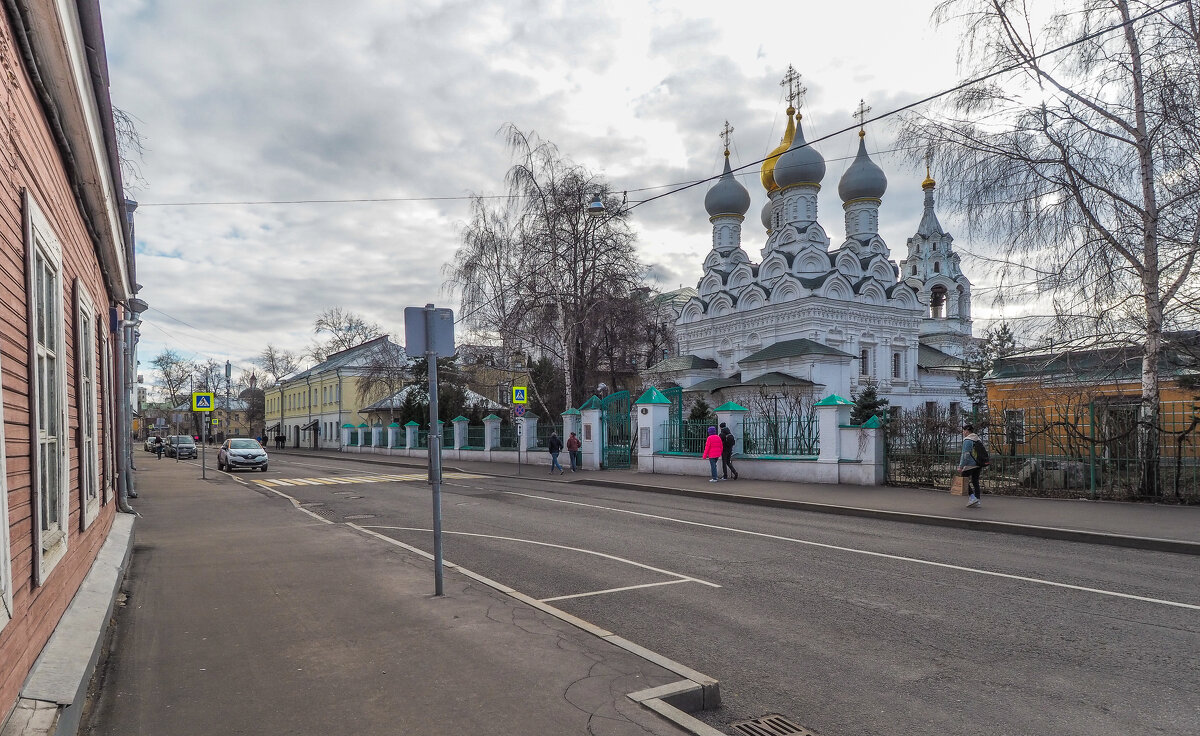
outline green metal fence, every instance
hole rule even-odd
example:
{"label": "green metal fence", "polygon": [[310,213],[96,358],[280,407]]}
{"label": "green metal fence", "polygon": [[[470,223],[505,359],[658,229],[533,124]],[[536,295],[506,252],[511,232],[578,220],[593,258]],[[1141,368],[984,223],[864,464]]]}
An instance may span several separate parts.
{"label": "green metal fence", "polygon": [[485,447],[485,426],[467,426],[466,447],[463,449],[474,449],[478,450],[489,449]]}
{"label": "green metal fence", "polygon": [[518,437],[516,425],[511,423],[504,423],[500,425],[498,449],[508,449],[515,450],[518,446]]}
{"label": "green metal fence", "polygon": [[668,422],[660,425],[660,437],[662,441],[662,446],[667,452],[693,454],[697,456],[702,455],[707,435],[708,427],[713,425],[706,421],[683,421],[679,422]]}
{"label": "green metal fence", "polygon": [[819,455],[819,439],[816,415],[798,417],[747,417],[742,424],[743,439],[742,446],[742,454],[748,456],[806,457]]}
{"label": "green metal fence", "polygon": [[[1142,433],[1136,400],[1110,400],[1014,409],[997,406],[972,417],[922,410],[894,411],[886,426],[888,483],[896,485],[948,486],[960,459],[962,442],[961,422],[973,419],[988,445],[992,465],[983,474],[984,492],[1043,496],[1127,500],[1145,499],[1200,503],[1200,402],[1162,402],[1157,425]],[[1141,455],[1157,458],[1150,462],[1143,461]]]}
{"label": "green metal fence", "polygon": [[536,437],[537,446],[544,449],[547,445],[550,434],[558,434],[560,440],[566,443],[562,436],[561,427],[548,422],[544,424],[539,422],[537,426]]}
{"label": "green metal fence", "polygon": [[429,431],[426,429],[417,429],[417,439],[416,448],[428,448],[429,445],[428,440]]}

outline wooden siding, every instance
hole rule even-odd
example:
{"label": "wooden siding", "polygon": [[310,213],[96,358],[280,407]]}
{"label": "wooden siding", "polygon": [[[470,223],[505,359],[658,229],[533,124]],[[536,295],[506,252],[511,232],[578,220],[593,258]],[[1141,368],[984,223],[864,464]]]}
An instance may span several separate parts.
{"label": "wooden siding", "polygon": [[[100,484],[100,512],[85,532],[81,530],[79,412],[76,403],[76,314],[73,283],[78,276],[94,304],[97,335],[109,327],[108,307],[111,303],[97,255],[82,218],[59,151],[14,40],[6,12],[0,11],[0,264],[0,365],[2,369],[3,409],[14,618],[0,629],[0,724],[7,717],[36,658],[54,630],[109,533],[116,507],[114,492]],[[25,190],[38,205],[62,247],[63,316],[66,350],[61,363],[66,372],[68,411],[66,434],[69,449],[68,550],[41,586],[35,586],[30,427],[30,384],[27,318],[25,217],[22,201]],[[103,430],[112,422],[104,408],[113,389],[103,384],[102,368],[105,360],[97,343],[91,346],[95,354],[99,466],[101,477],[111,449]]]}

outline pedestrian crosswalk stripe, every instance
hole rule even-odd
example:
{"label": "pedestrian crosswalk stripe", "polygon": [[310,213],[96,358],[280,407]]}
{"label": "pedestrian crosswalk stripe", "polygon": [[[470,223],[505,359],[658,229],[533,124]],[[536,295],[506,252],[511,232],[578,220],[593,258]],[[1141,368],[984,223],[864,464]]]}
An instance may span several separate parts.
{"label": "pedestrian crosswalk stripe", "polygon": [[[398,474],[332,477],[308,478],[266,479],[255,481],[261,485],[270,487],[277,486],[293,486],[368,483],[391,482],[424,481],[428,480],[428,475],[425,471],[406,474]],[[476,474],[456,472],[445,472],[442,477],[446,479],[471,479],[485,477]]]}

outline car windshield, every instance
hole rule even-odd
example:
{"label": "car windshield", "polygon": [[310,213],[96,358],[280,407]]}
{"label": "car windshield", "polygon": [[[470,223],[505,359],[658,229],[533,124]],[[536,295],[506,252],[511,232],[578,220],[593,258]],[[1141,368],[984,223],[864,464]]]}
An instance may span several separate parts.
{"label": "car windshield", "polygon": [[191,445],[195,444],[193,439],[189,436],[180,436],[175,438],[176,444],[185,445]]}
{"label": "car windshield", "polygon": [[232,439],[230,442],[230,449],[259,449],[260,447],[256,441],[251,439]]}

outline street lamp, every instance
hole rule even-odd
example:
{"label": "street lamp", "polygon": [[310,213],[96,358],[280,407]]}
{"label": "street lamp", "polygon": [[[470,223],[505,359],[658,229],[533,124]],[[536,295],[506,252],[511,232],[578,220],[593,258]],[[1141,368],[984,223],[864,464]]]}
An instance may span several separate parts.
{"label": "street lamp", "polygon": [[601,193],[596,192],[587,207],[587,214],[592,217],[596,217],[604,214],[606,210],[605,204],[602,199]]}

